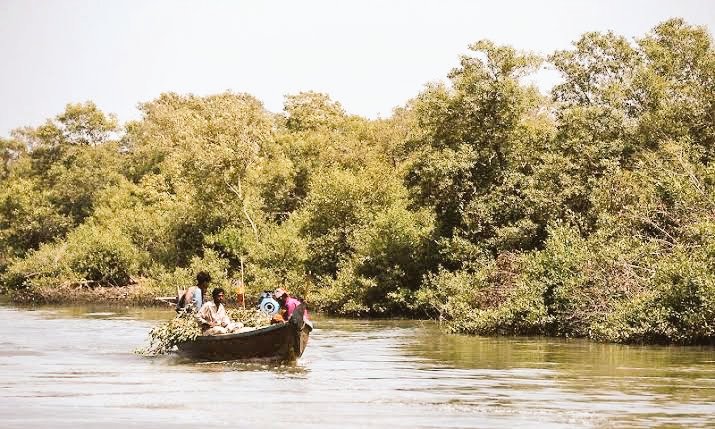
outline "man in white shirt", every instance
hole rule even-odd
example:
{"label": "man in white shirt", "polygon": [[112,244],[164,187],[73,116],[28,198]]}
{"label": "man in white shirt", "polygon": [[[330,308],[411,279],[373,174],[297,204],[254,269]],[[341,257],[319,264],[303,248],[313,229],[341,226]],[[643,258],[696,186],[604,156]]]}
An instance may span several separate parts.
{"label": "man in white shirt", "polygon": [[243,323],[234,323],[227,314],[223,303],[225,299],[225,291],[221,288],[215,288],[212,293],[213,301],[204,303],[197,314],[197,318],[203,331],[202,335],[216,335],[230,333],[243,328]]}

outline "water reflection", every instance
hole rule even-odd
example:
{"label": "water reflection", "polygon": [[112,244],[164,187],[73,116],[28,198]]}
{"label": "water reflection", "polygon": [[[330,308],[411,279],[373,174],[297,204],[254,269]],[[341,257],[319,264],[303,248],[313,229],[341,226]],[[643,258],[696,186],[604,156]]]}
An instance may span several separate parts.
{"label": "water reflection", "polygon": [[207,424],[235,427],[387,427],[392,428],[441,427],[637,427],[670,426],[709,427],[715,408],[715,348],[635,347],[590,343],[585,341],[532,338],[483,338],[443,335],[435,323],[399,320],[375,321],[319,318],[304,357],[292,365],[261,361],[196,363],[176,356],[142,357],[131,352],[146,342],[148,330],[159,321],[172,317],[171,310],[98,306],[21,308],[0,306],[0,414],[3,428],[62,427],[193,427]]}
{"label": "water reflection", "polygon": [[310,370],[298,362],[284,363],[260,359],[241,361],[203,362],[194,362],[186,358],[176,355],[166,356],[154,357],[154,359],[163,359],[167,365],[177,365],[190,368],[191,370],[209,372],[228,372],[232,371],[243,372],[270,372],[277,375],[281,375],[286,378],[304,378]]}
{"label": "water reflection", "polygon": [[572,408],[591,409],[601,414],[614,414],[608,421],[631,426],[659,421],[697,426],[707,426],[715,423],[712,416],[715,411],[715,366],[712,361],[715,351],[712,347],[632,346],[593,343],[588,341],[544,338],[488,338],[453,335],[449,336],[441,335],[436,329],[426,328],[424,334],[408,347],[409,351],[441,363],[447,367],[469,369],[469,374],[475,378],[473,386],[480,386],[480,374],[491,379],[485,383],[492,389],[500,378],[511,388],[538,392],[538,400],[547,402],[544,408]]}

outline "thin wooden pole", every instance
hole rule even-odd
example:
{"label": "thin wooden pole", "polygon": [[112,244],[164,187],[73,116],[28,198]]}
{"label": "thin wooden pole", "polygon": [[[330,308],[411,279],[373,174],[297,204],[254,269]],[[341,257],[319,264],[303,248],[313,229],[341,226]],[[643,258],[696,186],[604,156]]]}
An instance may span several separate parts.
{"label": "thin wooden pole", "polygon": [[241,296],[242,307],[245,309],[245,293],[244,272],[244,263],[243,256],[240,257],[241,277],[239,289],[239,292]]}

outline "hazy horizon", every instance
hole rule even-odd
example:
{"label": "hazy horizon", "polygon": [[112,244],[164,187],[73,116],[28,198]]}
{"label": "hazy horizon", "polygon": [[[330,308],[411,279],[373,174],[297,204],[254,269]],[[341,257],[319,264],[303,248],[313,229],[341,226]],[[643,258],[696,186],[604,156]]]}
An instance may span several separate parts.
{"label": "hazy horizon", "polygon": [[[67,103],[94,101],[103,112],[116,114],[122,123],[139,117],[137,104],[154,99],[164,92],[205,95],[229,91],[249,93],[261,100],[269,111],[282,111],[283,96],[309,90],[327,93],[350,113],[372,118],[389,116],[393,109],[418,94],[426,83],[443,80],[472,42],[483,39],[544,55],[559,49],[566,49],[586,31],[612,31],[633,40],[668,18],[683,17],[689,24],[706,26],[711,33],[715,23],[715,2],[704,0],[670,1],[572,1],[558,0],[538,2],[505,1],[496,3],[458,1],[424,2],[395,1],[389,2],[269,1],[265,2],[117,1],[97,2],[86,0],[36,1],[0,0],[0,51],[5,65],[0,71],[0,137],[7,137],[13,128],[38,125],[61,112]],[[554,71],[544,71],[532,79],[544,91],[557,80]]]}

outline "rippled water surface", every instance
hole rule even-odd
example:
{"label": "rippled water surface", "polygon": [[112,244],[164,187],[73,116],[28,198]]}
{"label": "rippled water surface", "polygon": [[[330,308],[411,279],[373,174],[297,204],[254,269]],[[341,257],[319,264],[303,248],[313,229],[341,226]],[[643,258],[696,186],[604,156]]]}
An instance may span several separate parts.
{"label": "rippled water surface", "polygon": [[715,348],[631,347],[539,338],[479,338],[443,335],[434,323],[407,321],[366,321],[318,318],[306,352],[295,365],[248,363],[193,363],[173,356],[149,358],[133,354],[133,350],[145,344],[149,328],[172,315],[170,311],[99,307],[44,307],[31,309],[0,305],[0,428],[167,427],[397,428],[638,427],[715,427]]}

